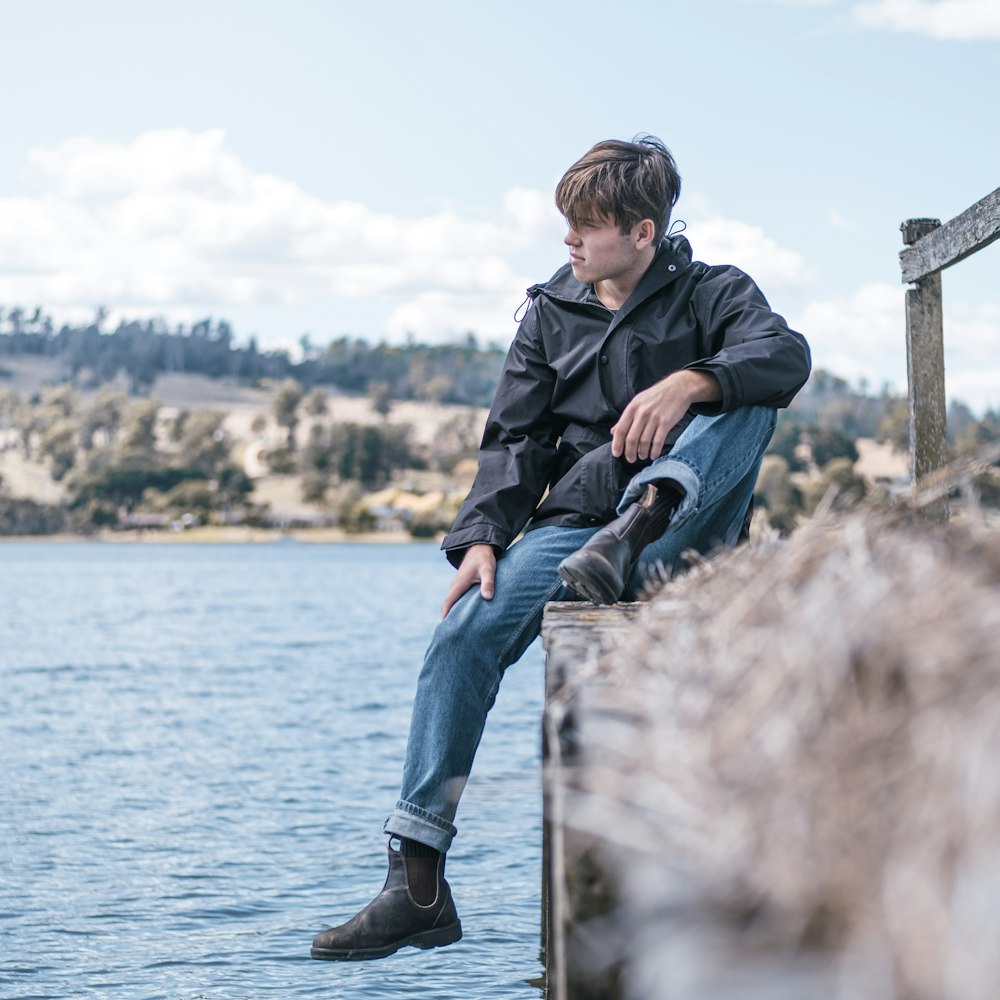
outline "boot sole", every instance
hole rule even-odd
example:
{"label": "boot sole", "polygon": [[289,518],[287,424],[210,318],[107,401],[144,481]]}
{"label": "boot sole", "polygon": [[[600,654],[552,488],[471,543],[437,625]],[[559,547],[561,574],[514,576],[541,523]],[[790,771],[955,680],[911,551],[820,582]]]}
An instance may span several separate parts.
{"label": "boot sole", "polygon": [[586,553],[581,550],[563,561],[557,570],[560,577],[567,586],[580,596],[597,605],[612,605],[618,602],[624,589],[624,581],[620,580],[614,568],[601,556],[594,553]]}
{"label": "boot sole", "polygon": [[429,949],[449,945],[462,939],[461,921],[456,921],[451,924],[415,934],[383,947],[367,949],[325,949],[313,947],[311,951],[311,958],[319,960],[344,961],[359,961],[377,959],[390,956],[404,947],[415,947],[421,949]]}

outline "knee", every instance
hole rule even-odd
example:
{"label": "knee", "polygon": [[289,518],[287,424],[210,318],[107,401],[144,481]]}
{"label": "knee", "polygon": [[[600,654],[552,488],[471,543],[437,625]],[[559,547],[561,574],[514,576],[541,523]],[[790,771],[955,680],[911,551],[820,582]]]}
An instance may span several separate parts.
{"label": "knee", "polygon": [[490,602],[485,601],[479,596],[478,588],[474,588],[461,598],[445,617],[435,627],[428,652],[435,651],[449,652],[458,651],[468,652],[489,648],[491,630],[488,623]]}

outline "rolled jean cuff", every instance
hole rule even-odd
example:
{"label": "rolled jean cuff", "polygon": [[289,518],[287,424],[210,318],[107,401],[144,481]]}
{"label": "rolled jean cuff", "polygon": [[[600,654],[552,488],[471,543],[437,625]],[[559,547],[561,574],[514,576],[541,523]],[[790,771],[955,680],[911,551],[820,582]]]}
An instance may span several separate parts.
{"label": "rolled jean cuff", "polygon": [[448,851],[457,831],[455,826],[439,817],[404,800],[400,800],[393,811],[386,820],[383,829],[385,833],[418,841],[443,853]]}
{"label": "rolled jean cuff", "polygon": [[659,459],[635,475],[629,483],[617,508],[618,513],[622,514],[633,503],[639,500],[649,484],[658,484],[665,480],[669,480],[679,485],[684,492],[684,498],[671,519],[671,528],[675,529],[697,510],[702,489],[701,478],[695,469],[685,461],[668,455]]}

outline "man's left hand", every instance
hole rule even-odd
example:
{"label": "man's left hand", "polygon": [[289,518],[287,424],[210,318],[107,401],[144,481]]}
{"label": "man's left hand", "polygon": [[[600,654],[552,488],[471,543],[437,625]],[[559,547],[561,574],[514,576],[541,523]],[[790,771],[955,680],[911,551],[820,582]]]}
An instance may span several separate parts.
{"label": "man's left hand", "polygon": [[617,423],[612,428],[612,453],[616,459],[624,455],[628,462],[657,458],[661,453],[670,430],[684,417],[690,406],[696,403],[718,401],[723,396],[717,379],[707,372],[684,370],[674,373],[647,389],[637,394],[626,407]]}

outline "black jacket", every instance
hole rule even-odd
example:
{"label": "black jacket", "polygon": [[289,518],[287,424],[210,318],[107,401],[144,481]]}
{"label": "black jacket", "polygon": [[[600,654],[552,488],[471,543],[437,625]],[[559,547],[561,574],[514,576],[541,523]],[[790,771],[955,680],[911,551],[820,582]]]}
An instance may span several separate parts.
{"label": "black jacket", "polygon": [[610,454],[611,428],[633,396],[675,371],[685,368],[713,373],[722,388],[722,401],[695,407],[668,436],[668,448],[696,413],[721,413],[747,405],[786,406],[809,377],[810,357],[806,341],[773,312],[755,283],[738,268],[692,262],[690,244],[681,236],[664,242],[632,294],[616,313],[599,302],[591,286],[578,281],[567,264],[546,283],[529,288],[530,306],[510,347],[484,432],[475,482],[442,546],[455,566],[471,544],[486,543],[501,553],[528,523],[585,526],[609,522],[628,479],[647,462],[630,466]]}

